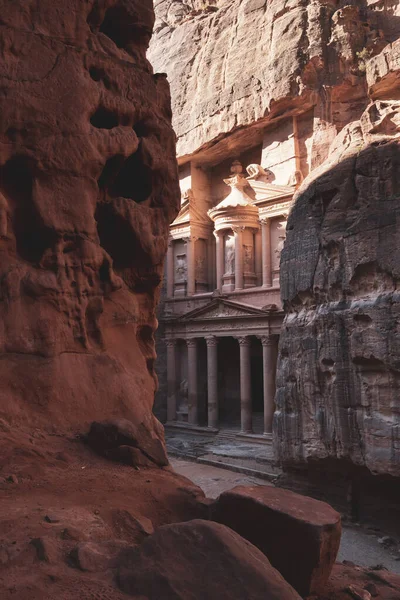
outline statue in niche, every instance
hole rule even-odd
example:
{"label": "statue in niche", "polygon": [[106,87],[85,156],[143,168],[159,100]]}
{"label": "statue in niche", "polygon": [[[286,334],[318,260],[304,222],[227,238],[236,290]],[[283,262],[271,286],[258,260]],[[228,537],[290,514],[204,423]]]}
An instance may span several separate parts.
{"label": "statue in niche", "polygon": [[181,205],[185,203],[185,202],[189,202],[189,204],[193,204],[194,202],[194,196],[193,192],[191,188],[188,188],[181,193]]}
{"label": "statue in niche", "polygon": [[182,380],[179,387],[179,405],[178,412],[182,414],[187,414],[188,412],[188,383],[187,379],[182,379]]}
{"label": "statue in niche", "polygon": [[280,264],[280,259],[286,237],[286,227],[287,223],[286,220],[281,222],[280,222],[278,226],[278,231],[279,235],[278,238],[278,242],[275,250],[276,260],[276,268],[279,268]]}
{"label": "statue in niche", "polygon": [[243,246],[244,250],[244,260],[245,270],[251,273],[254,269],[253,258],[253,246],[251,245],[245,245]]}
{"label": "statue in niche", "polygon": [[205,277],[205,260],[204,256],[200,256],[196,258],[196,278],[200,280],[204,279]]}
{"label": "statue in niche", "polygon": [[187,265],[186,254],[180,254],[176,256],[176,269],[175,267],[176,280],[181,282],[186,280],[187,272]]}
{"label": "statue in niche", "polygon": [[246,170],[249,175],[248,180],[254,180],[261,181],[265,183],[270,183],[276,178],[272,171],[265,169],[260,165],[256,164],[249,164]]}
{"label": "statue in niche", "polygon": [[232,275],[235,271],[235,257],[234,236],[229,236],[226,241],[225,252],[225,266],[226,266],[225,270],[226,274]]}

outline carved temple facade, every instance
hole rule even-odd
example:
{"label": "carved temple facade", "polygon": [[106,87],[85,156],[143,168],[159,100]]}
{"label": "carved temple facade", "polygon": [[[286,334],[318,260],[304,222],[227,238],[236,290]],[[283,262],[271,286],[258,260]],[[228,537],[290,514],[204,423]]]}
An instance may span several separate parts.
{"label": "carved temple facade", "polygon": [[296,185],[301,177],[294,161],[285,172],[285,177],[269,168],[260,167],[261,149],[257,148],[238,156],[236,160],[228,159],[212,165],[192,160],[179,167],[182,197],[180,213],[171,226],[160,318],[160,338],[157,350],[166,369],[159,368],[160,391],[167,404],[165,421],[168,426],[213,432],[225,427],[237,430],[238,435],[263,437],[267,442],[271,437],[275,390],[275,375],[278,343],[283,317],[279,286],[279,260],[285,237],[286,223]]}

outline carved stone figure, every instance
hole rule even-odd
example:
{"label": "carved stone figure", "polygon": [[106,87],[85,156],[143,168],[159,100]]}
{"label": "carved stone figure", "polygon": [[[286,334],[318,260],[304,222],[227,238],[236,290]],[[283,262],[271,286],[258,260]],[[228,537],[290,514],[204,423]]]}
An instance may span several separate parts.
{"label": "carved stone figure", "polygon": [[276,268],[279,268],[280,259],[281,255],[284,245],[286,237],[286,228],[287,222],[283,221],[279,223],[278,232],[279,233],[277,246],[276,247],[274,251],[275,255],[275,260]]}
{"label": "carved stone figure", "polygon": [[244,262],[245,270],[248,271],[253,271],[254,269],[254,261],[253,246],[249,245],[245,245],[243,246],[244,252]]}
{"label": "carved stone figure", "polygon": [[176,269],[175,267],[176,280],[177,282],[181,282],[186,281],[187,277],[187,259],[186,254],[179,254],[176,258]]}
{"label": "carved stone figure", "polygon": [[226,240],[225,251],[225,274],[234,274],[235,270],[235,242],[233,236],[229,236]]}
{"label": "carved stone figure", "polygon": [[267,169],[264,169],[261,165],[255,164],[250,164],[246,169],[248,173],[249,177],[246,179],[259,180],[266,183],[271,183],[275,178],[273,172]]}

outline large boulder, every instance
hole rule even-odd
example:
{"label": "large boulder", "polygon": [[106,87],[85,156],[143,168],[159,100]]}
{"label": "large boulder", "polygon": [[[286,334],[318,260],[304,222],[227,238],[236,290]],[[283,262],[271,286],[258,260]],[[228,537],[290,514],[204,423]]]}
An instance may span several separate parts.
{"label": "large boulder", "polygon": [[139,547],[128,552],[119,571],[118,581],[122,591],[134,597],[149,600],[220,600],[224,598],[232,600],[300,600],[299,596],[293,589],[271,565],[266,557],[256,548],[230,529],[219,524],[200,520],[188,521],[190,522],[167,525],[160,528]]}
{"label": "large boulder", "polygon": [[340,515],[326,503],[285,490],[268,486],[238,486],[232,490],[222,493],[212,508],[212,519],[227,525],[260,549],[268,558],[271,563],[296,590],[303,596],[317,593],[323,590],[329,577],[339,549],[341,534],[341,522]]}

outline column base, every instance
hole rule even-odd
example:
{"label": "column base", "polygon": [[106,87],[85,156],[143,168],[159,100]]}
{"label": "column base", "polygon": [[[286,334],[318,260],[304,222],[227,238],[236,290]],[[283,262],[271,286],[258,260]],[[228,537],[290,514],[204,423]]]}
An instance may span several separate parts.
{"label": "column base", "polygon": [[249,434],[253,434],[253,430],[251,429],[247,430],[240,430],[240,434],[244,435]]}

